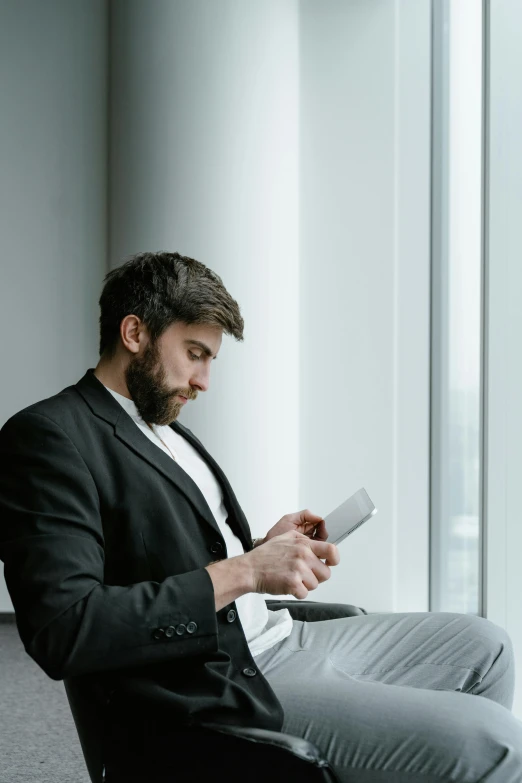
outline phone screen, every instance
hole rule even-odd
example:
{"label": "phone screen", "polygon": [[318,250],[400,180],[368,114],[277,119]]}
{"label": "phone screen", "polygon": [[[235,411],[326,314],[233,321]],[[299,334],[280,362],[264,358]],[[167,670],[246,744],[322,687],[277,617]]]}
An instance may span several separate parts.
{"label": "phone screen", "polygon": [[328,532],[328,542],[338,544],[365,522],[378,512],[365,489],[361,488],[353,495],[324,518],[327,532]]}

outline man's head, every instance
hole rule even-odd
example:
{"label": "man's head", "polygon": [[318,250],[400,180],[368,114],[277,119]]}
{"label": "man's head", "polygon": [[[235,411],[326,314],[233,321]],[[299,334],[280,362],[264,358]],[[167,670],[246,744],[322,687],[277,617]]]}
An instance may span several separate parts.
{"label": "man's head", "polygon": [[208,389],[210,362],[216,357],[224,333],[231,334],[238,340],[243,340],[243,320],[237,303],[226,290],[219,276],[198,261],[175,253],[143,253],[135,256],[106,276],[100,300],[100,361],[97,374],[114,384],[115,378],[134,401],[142,418],[149,423],[168,424],[176,419],[186,399],[195,399],[199,392]]}

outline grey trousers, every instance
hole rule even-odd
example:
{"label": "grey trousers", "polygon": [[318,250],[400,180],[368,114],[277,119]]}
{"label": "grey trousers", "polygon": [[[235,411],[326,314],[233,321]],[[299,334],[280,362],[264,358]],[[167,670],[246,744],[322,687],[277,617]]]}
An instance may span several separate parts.
{"label": "grey trousers", "polygon": [[312,741],[325,755],[340,781],[348,783],[436,783],[454,781],[460,783],[522,783],[522,724],[511,714],[514,686],[514,665],[511,641],[503,630],[487,620],[470,615],[443,613],[374,614],[312,623],[296,621],[289,637],[254,659],[283,705],[285,716],[283,731]]}

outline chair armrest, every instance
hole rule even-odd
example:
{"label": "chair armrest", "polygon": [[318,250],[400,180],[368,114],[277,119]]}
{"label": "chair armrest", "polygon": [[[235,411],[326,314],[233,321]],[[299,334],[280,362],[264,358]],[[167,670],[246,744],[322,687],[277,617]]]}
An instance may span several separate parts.
{"label": "chair armrest", "polygon": [[274,600],[270,599],[265,601],[270,610],[288,609],[293,619],[310,622],[362,615],[368,614],[364,609],[349,604],[329,603],[302,600]]}
{"label": "chair armrest", "polygon": [[248,741],[257,744],[267,745],[290,753],[297,757],[318,767],[328,767],[328,762],[324,759],[314,744],[302,738],[276,731],[257,728],[205,723],[201,727],[214,731]]}
{"label": "chair armrest", "polygon": [[227,772],[227,779],[232,783],[248,779],[252,783],[266,783],[267,779],[275,783],[279,783],[297,780],[301,783],[340,783],[326,760],[312,743],[299,737],[271,730],[230,725],[204,724],[201,728],[209,732],[206,737],[219,734],[230,746],[220,748],[221,755],[235,760],[236,771],[239,767],[239,777],[230,776],[232,769]]}

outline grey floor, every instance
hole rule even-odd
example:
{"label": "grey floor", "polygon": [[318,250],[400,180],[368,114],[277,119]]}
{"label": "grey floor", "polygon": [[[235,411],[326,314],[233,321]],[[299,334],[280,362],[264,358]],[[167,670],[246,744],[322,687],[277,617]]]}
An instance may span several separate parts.
{"label": "grey floor", "polygon": [[14,623],[2,621],[0,625],[0,783],[89,783],[89,778],[63,684],[50,679],[25,652]]}

